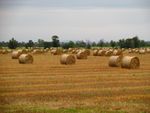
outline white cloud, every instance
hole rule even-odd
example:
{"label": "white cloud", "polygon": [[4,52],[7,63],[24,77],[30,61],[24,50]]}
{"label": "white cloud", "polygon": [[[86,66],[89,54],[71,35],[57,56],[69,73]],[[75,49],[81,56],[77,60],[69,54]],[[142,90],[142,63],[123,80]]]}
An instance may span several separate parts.
{"label": "white cloud", "polygon": [[43,38],[45,40],[49,40],[51,36],[55,34],[60,36],[61,41],[62,40],[98,40],[102,38],[106,40],[110,40],[113,39],[117,40],[121,38],[130,37],[137,35],[141,38],[147,40],[150,36],[150,34],[148,30],[150,26],[149,16],[148,14],[150,10],[150,9],[132,8],[107,8],[77,9],[67,9],[63,8],[59,9],[55,8],[36,8],[22,7],[19,9],[13,9],[1,10],[0,13],[0,19],[1,17],[0,25],[2,30],[0,32],[0,40],[8,40],[12,37],[15,37],[17,40],[22,41],[28,41],[29,39],[36,40],[39,38]]}

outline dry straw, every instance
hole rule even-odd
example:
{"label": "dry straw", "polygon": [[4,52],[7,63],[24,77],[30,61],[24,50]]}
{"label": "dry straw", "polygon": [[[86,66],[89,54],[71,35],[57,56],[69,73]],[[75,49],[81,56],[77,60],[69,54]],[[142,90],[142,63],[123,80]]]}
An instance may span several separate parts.
{"label": "dry straw", "polygon": [[76,56],[78,60],[79,59],[87,59],[87,53],[86,52],[81,50],[81,51],[78,52]]}
{"label": "dry straw", "polygon": [[62,51],[59,49],[53,49],[52,51],[51,49],[51,54],[56,55],[61,55]]}
{"label": "dry straw", "polygon": [[115,49],[112,54],[112,55],[117,56],[118,55],[122,55],[123,54],[122,50],[118,49],[118,50]]}
{"label": "dry straw", "polygon": [[74,49],[70,52],[73,54],[76,54],[80,51],[78,49]]}
{"label": "dry straw", "polygon": [[71,64],[75,64],[76,60],[74,55],[68,54],[63,54],[62,56],[61,54],[60,63],[63,64],[67,64],[65,65]]}
{"label": "dry straw", "polygon": [[122,57],[120,56],[111,56],[109,59],[109,66],[112,67],[117,67],[121,66],[121,61]]}
{"label": "dry straw", "polygon": [[140,49],[139,52],[139,54],[145,54],[146,52],[146,50],[144,49]]}
{"label": "dry straw", "polygon": [[146,52],[149,53],[150,53],[150,48],[146,48]]}
{"label": "dry straw", "polygon": [[68,51],[71,52],[72,52],[73,48],[69,48]]}
{"label": "dry straw", "polygon": [[21,54],[24,54],[28,52],[24,49],[18,49],[20,50],[13,51],[12,54],[12,59],[18,59]]}
{"label": "dry straw", "polygon": [[67,49],[63,49],[63,53],[67,53],[69,51]]}
{"label": "dry straw", "polygon": [[127,68],[132,69],[139,68],[140,64],[139,58],[134,56],[124,56],[122,59],[121,67],[123,68]]}
{"label": "dry straw", "polygon": [[49,48],[47,48],[43,50],[45,51],[43,52],[48,52],[49,50]]}
{"label": "dry straw", "polygon": [[40,54],[41,53],[40,50],[36,49],[34,49],[32,53],[35,54]]}
{"label": "dry straw", "polygon": [[97,54],[99,56],[104,56],[106,51],[104,50],[99,50]]}
{"label": "dry straw", "polygon": [[3,54],[5,54],[9,53],[7,49],[5,49],[1,50],[2,55]]}
{"label": "dry straw", "polygon": [[27,53],[26,49],[20,49],[18,50],[17,51],[23,54]]}
{"label": "dry straw", "polygon": [[133,51],[134,50],[130,49],[129,48],[128,53],[133,53]]}
{"label": "dry straw", "polygon": [[100,50],[95,49],[93,52],[93,56],[97,56],[98,55],[98,51]]}
{"label": "dry straw", "polygon": [[28,54],[22,54],[20,55],[18,61],[19,59],[19,63],[24,64],[28,64],[33,63],[33,59],[32,55]]}
{"label": "dry straw", "polygon": [[113,52],[109,50],[105,52],[105,56],[111,56]]}
{"label": "dry straw", "polygon": [[40,54],[44,53],[44,49],[34,49],[32,53],[35,54]]}
{"label": "dry straw", "polygon": [[86,53],[88,57],[90,54],[90,50],[88,49],[83,49],[82,51]]}
{"label": "dry straw", "polygon": [[134,51],[135,53],[139,53],[139,49],[135,49]]}
{"label": "dry straw", "polygon": [[13,51],[12,54],[12,59],[18,59],[21,54],[22,54],[22,51],[18,50],[19,51]]}

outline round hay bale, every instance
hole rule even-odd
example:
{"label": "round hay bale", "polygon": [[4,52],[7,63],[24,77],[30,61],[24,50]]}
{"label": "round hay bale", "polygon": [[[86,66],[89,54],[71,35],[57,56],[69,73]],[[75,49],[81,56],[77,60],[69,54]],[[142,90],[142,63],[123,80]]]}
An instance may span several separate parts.
{"label": "round hay bale", "polygon": [[73,49],[72,49],[71,53],[73,54],[77,54],[77,51],[79,50]]}
{"label": "round hay bale", "polygon": [[144,49],[140,49],[139,52],[139,54],[145,54],[146,52],[146,50]]}
{"label": "round hay bale", "polygon": [[43,53],[45,52],[44,49],[40,49],[40,52]]}
{"label": "round hay bale", "polygon": [[20,55],[18,61],[19,59],[19,63],[24,64],[28,64],[33,63],[33,59],[32,55],[28,54],[22,54]]}
{"label": "round hay bale", "polygon": [[53,49],[52,51],[51,49],[51,54],[56,55],[60,55],[62,53],[60,49]]}
{"label": "round hay bale", "polygon": [[60,63],[63,64],[67,64],[65,65],[71,64],[75,64],[76,60],[74,55],[68,54],[63,54],[62,56],[61,54]]}
{"label": "round hay bale", "polygon": [[109,50],[105,52],[105,56],[111,56],[113,52]]}
{"label": "round hay bale", "polygon": [[149,53],[150,53],[150,48],[146,48],[146,52]]}
{"label": "round hay bale", "polygon": [[123,68],[127,68],[132,69],[139,68],[140,64],[139,58],[134,56],[125,56],[122,58],[121,67]]}
{"label": "round hay bale", "polygon": [[49,50],[49,48],[45,48],[44,51],[44,52],[48,52]]}
{"label": "round hay bale", "polygon": [[51,47],[50,50],[53,50],[54,48],[55,47]]}
{"label": "round hay bale", "polygon": [[23,54],[27,53],[26,49],[18,49],[20,50],[16,50],[22,53]]}
{"label": "round hay bale", "polygon": [[109,63],[108,63],[110,67],[117,67],[121,66],[121,56],[111,56],[109,59]]}
{"label": "round hay bale", "polygon": [[79,51],[76,56],[78,60],[79,59],[87,59],[87,53],[86,53],[83,51]]}
{"label": "round hay bale", "polygon": [[139,53],[139,50],[137,49],[136,48],[134,52],[136,53]]}
{"label": "round hay bale", "polygon": [[122,51],[125,51],[125,48],[121,48]]}
{"label": "round hay bale", "polygon": [[93,56],[98,56],[98,50],[96,48],[93,52]]}
{"label": "round hay bale", "polygon": [[73,48],[69,48],[68,51],[71,52],[72,52]]}
{"label": "round hay bale", "polygon": [[67,49],[63,49],[63,53],[67,53],[69,51]]}
{"label": "round hay bale", "polygon": [[104,56],[106,51],[104,50],[99,50],[97,54],[99,56]]}
{"label": "round hay bale", "polygon": [[2,54],[7,54],[8,53],[7,49],[3,49],[2,52]]}
{"label": "round hay bale", "polygon": [[51,54],[55,55],[53,54],[55,54],[57,50],[56,49],[52,49],[51,52]]}
{"label": "round hay bale", "polygon": [[10,53],[13,51],[10,49],[7,50],[9,54]]}
{"label": "round hay bale", "polygon": [[90,54],[90,50],[88,49],[83,49],[82,51],[86,53],[88,57]]}
{"label": "round hay bale", "polygon": [[21,51],[13,51],[12,54],[12,59],[18,59],[19,57],[22,53]]}
{"label": "round hay bale", "polygon": [[46,53],[50,50],[47,49],[44,49],[43,52]]}
{"label": "round hay bale", "polygon": [[35,54],[41,54],[41,51],[38,49],[34,49],[32,53]]}
{"label": "round hay bale", "polygon": [[112,54],[112,55],[116,56],[124,54],[122,52],[122,50],[118,49],[120,50],[114,50]]}
{"label": "round hay bale", "polygon": [[130,49],[129,48],[128,53],[133,53],[132,49]]}
{"label": "round hay bale", "polygon": [[82,51],[80,49],[76,49],[75,54],[76,54],[80,51]]}

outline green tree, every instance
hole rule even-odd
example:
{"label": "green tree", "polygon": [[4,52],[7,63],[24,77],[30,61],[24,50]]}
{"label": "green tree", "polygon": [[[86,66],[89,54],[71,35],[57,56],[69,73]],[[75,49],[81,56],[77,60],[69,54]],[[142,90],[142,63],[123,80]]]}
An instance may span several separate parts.
{"label": "green tree", "polygon": [[8,46],[10,49],[14,49],[18,47],[18,41],[16,41],[13,37],[10,41],[9,39]]}
{"label": "green tree", "polygon": [[44,48],[48,48],[52,47],[52,42],[48,42],[44,41]]}
{"label": "green tree", "polygon": [[86,43],[83,41],[76,41],[76,47],[84,47],[85,48],[86,47]]}
{"label": "green tree", "polygon": [[38,39],[38,47],[44,47],[44,40],[40,39]]}
{"label": "green tree", "polygon": [[55,36],[52,36],[52,43],[53,47],[59,47],[60,46],[59,37],[57,35],[53,35]]}
{"label": "green tree", "polygon": [[124,39],[120,39],[118,43],[118,44],[120,47],[121,48],[126,48],[125,44],[125,40]]}
{"label": "green tree", "polygon": [[134,46],[135,48],[139,48],[140,46],[140,41],[138,37],[139,36],[136,36],[131,39],[134,41]]}
{"label": "green tree", "polygon": [[69,47],[68,42],[63,42],[62,41],[61,46],[63,49],[68,49]]}
{"label": "green tree", "polygon": [[133,39],[129,38],[127,39],[126,39],[125,43],[125,47],[128,48],[135,48],[134,41]]}
{"label": "green tree", "polygon": [[115,47],[116,46],[116,42],[112,40],[110,42],[111,47]]}
{"label": "green tree", "polygon": [[90,42],[87,42],[86,47],[87,49],[91,49],[91,45]]}
{"label": "green tree", "polygon": [[8,42],[6,42],[2,41],[1,43],[0,41],[0,45],[1,49],[3,47],[8,47]]}
{"label": "green tree", "polygon": [[139,47],[145,47],[146,46],[146,42],[143,40],[141,40],[139,45],[141,46]]}
{"label": "green tree", "polygon": [[69,41],[68,44],[69,48],[74,48],[75,47],[75,43],[73,41]]}
{"label": "green tree", "polygon": [[105,43],[104,41],[104,46],[106,47],[110,47],[110,43],[106,41]]}
{"label": "green tree", "polygon": [[26,43],[26,47],[33,47],[34,46],[34,42],[31,40],[30,39],[28,43]]}
{"label": "green tree", "polygon": [[75,46],[75,43],[72,41],[68,41],[70,42],[63,42],[61,43],[61,47],[65,49],[72,48],[76,47]]}
{"label": "green tree", "polygon": [[104,46],[104,40],[102,39],[98,42],[97,46],[102,47]]}
{"label": "green tree", "polygon": [[145,42],[145,46],[148,47],[150,47],[150,41],[143,41]]}
{"label": "green tree", "polygon": [[91,46],[92,44],[92,47],[94,47],[96,46],[96,42],[92,42]]}

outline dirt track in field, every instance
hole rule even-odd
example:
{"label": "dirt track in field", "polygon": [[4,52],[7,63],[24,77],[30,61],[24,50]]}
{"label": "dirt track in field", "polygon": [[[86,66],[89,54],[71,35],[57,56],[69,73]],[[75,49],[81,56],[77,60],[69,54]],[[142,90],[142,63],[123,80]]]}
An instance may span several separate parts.
{"label": "dirt track in field", "polygon": [[[131,55],[135,55],[139,57],[141,62],[141,65],[139,69],[129,70],[131,69],[123,69],[119,67],[108,67],[108,57],[93,56],[89,56],[87,60],[77,60],[76,65],[61,65],[59,61],[60,56],[53,56],[48,53],[38,55],[33,55],[34,59],[34,64],[19,64],[17,60],[11,59],[11,54],[4,55],[0,55],[0,104],[5,105],[24,105],[28,104],[48,106],[50,108],[66,108],[70,107],[87,106],[100,106],[117,107],[119,102],[128,104],[125,108],[123,104],[118,106],[127,111],[137,111],[142,109],[142,111],[150,112],[148,108],[150,105],[150,54],[143,55],[135,54],[129,54]],[[135,108],[132,106],[136,104],[137,105]]]}

